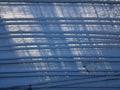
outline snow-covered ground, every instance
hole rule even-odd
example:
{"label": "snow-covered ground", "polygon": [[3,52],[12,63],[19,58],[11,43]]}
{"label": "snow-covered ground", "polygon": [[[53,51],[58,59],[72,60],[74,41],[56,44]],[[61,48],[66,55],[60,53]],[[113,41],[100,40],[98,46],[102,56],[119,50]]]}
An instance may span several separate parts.
{"label": "snow-covered ground", "polygon": [[49,4],[35,3],[34,4],[30,3],[0,3],[0,88],[4,88],[13,87],[17,90],[20,89],[20,90],[31,87],[29,85],[34,89],[43,90],[47,89],[50,90],[69,89],[80,90],[80,88],[86,90],[92,88],[91,90],[97,90],[101,87],[105,90],[109,88],[109,90],[118,90],[120,87],[120,26],[120,4],[86,4],[74,3],[76,4],[68,3],[63,3],[59,4],[55,3],[54,4],[50,3]]}

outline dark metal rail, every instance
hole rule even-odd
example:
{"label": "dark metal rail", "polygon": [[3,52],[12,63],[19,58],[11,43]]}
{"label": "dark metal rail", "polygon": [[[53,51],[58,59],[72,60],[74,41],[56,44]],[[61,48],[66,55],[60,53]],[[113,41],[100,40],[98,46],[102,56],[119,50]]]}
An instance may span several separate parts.
{"label": "dark metal rail", "polygon": [[98,34],[103,35],[120,35],[120,32],[115,32],[111,31],[113,32],[105,31],[93,31],[95,30],[91,31],[76,31],[78,30],[74,31],[76,30],[72,31],[45,31],[47,30],[43,31],[36,31],[32,30],[34,31],[10,31],[4,32],[0,32],[0,35],[4,35],[15,34],[73,34],[71,35],[76,34],[96,34],[100,35]]}
{"label": "dark metal rail", "polygon": [[42,21],[43,22],[39,21],[41,22],[4,22],[0,23],[0,26],[7,25],[120,25],[120,22],[78,22],[80,21],[72,22],[62,22],[64,21],[60,22],[52,22],[48,21],[50,22]]}
{"label": "dark metal rail", "polygon": [[24,47],[10,48],[4,48],[0,49],[0,52],[11,51],[24,50],[32,50],[39,49],[37,50],[46,49],[50,49],[54,50],[59,49],[68,49],[79,48],[83,49],[84,48],[119,48],[120,50],[120,45],[83,45],[79,46],[52,46],[38,47],[33,46],[35,47]]}
{"label": "dark metal rail", "polygon": [[96,0],[0,0],[0,2],[19,2],[32,3],[86,3],[99,4],[120,4],[120,1],[116,1],[110,0],[112,1],[103,0],[105,1],[99,0],[100,1]]}
{"label": "dark metal rail", "polygon": [[[39,73],[39,76],[41,72],[42,72],[41,76],[44,72],[52,73],[53,72],[57,72],[55,73],[59,72],[75,72],[71,74],[73,75],[77,75],[82,73],[80,72],[86,72],[86,68],[85,70],[74,70],[76,69],[72,70],[68,69],[65,69],[61,70],[31,70],[17,71],[13,71],[9,72],[11,71],[5,72],[0,72],[0,74],[20,74],[33,73]],[[119,74],[120,70],[115,70],[111,69],[113,70],[90,70],[90,72],[118,72]],[[74,73],[77,72],[79,74]],[[65,74],[67,75],[68,73]],[[46,73],[46,75],[47,75],[47,74]],[[48,73],[48,75],[49,75],[49,74]],[[51,73],[51,75],[52,75],[52,74]],[[58,73],[58,75],[59,75],[59,74]]]}
{"label": "dark metal rail", "polygon": [[0,39],[5,39],[18,38],[52,38],[50,39],[55,38],[59,38],[57,39],[62,38],[78,38],[76,39],[81,38],[82,38],[86,39],[84,38],[88,39],[86,38],[92,39],[90,38],[97,39],[114,39],[112,40],[116,39],[114,40],[120,40],[120,37],[118,36],[96,36],[94,35],[90,36],[84,35],[86,36],[82,35],[55,35],[57,34],[53,35],[52,34],[46,35],[47,34],[43,35],[37,35],[39,34],[35,35],[9,35],[11,36],[2,35],[1,34]]}
{"label": "dark metal rail", "polygon": [[48,76],[51,77],[56,76],[63,77],[67,76],[78,77],[84,77],[88,76],[86,77],[91,76],[120,76],[120,74],[118,75],[113,75],[115,74],[111,75],[113,74],[108,74],[104,75],[106,74],[93,75],[85,75],[79,74],[79,75],[65,74],[57,74],[59,75],[51,74],[52,75],[46,74],[43,74],[39,75],[31,75],[17,76],[0,76],[0,78],[25,78],[38,77],[44,77]]}
{"label": "dark metal rail", "polygon": [[107,21],[120,21],[120,18],[116,18],[104,17],[106,18],[102,17],[104,18],[96,17],[40,17],[38,18],[1,18],[0,21],[4,21],[2,22],[7,21],[29,21],[27,20],[34,21],[44,21],[44,20],[48,21],[52,21],[65,20],[78,20],[76,21],[81,20],[94,20]]}
{"label": "dark metal rail", "polygon": [[48,59],[49,57],[49,59],[53,58],[51,59],[56,58],[105,58],[103,59],[108,58],[109,59],[110,58],[114,58],[119,59],[120,57],[120,56],[99,56],[101,55],[97,56],[99,55],[91,56],[84,55],[78,56],[69,56],[65,55],[67,56],[36,56],[30,57],[32,56],[21,57],[7,58],[0,58],[0,61],[5,61],[14,60],[27,59]]}
{"label": "dark metal rail", "polygon": [[119,45],[120,43],[120,41],[83,41],[85,42],[81,41],[83,42],[75,41],[71,41],[67,42],[40,42],[36,43],[38,42],[34,43],[35,42],[31,43],[20,43],[10,44],[6,44],[0,45],[0,48],[15,47],[20,46],[32,46],[33,45],[34,46],[35,45],[39,46],[42,45],[40,46],[45,45],[81,45],[79,44],[84,45],[94,45],[92,44],[101,45],[99,44],[108,45]]}
{"label": "dark metal rail", "polygon": [[81,44],[84,45],[82,44],[88,45],[93,44],[100,45],[98,44],[109,45],[119,45],[120,43],[120,41],[71,41],[67,42],[37,42],[33,43],[35,42],[27,43],[28,42],[24,43],[20,43],[10,44],[4,44],[2,45],[1,43],[0,47],[12,47],[21,46],[25,46],[38,45],[70,45],[68,44],[72,45],[76,45],[77,43],[77,45]]}
{"label": "dark metal rail", "polygon": [[40,62],[47,63],[58,63],[62,62],[67,63],[79,62],[92,63],[112,63],[119,64],[120,62],[120,60],[115,60],[103,59],[99,59],[95,60],[97,59],[93,60],[79,59],[69,59],[61,60],[57,59],[59,60],[55,59],[51,59],[53,60],[24,60],[14,61],[10,60],[9,62],[9,60],[5,61],[0,61],[0,65],[11,64],[25,64],[29,63],[27,64],[32,63],[42,63]]}

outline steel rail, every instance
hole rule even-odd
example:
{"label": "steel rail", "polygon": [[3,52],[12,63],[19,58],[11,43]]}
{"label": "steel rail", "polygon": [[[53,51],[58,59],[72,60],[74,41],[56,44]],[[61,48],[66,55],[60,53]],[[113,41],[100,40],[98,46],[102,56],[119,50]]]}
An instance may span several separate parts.
{"label": "steel rail", "polygon": [[104,89],[110,89],[108,90],[116,89],[116,90],[120,89],[120,87],[111,87],[113,86],[107,87],[99,87],[101,86],[97,87],[99,86],[95,87],[97,86],[93,87],[95,86],[89,87],[91,86],[87,87],[81,86],[82,87],[78,86],[80,87],[75,87],[69,86],[71,87],[39,87],[41,88],[37,87],[39,88],[35,87],[37,88],[31,88],[33,89],[37,89],[35,90],[40,89],[46,89],[44,88],[49,89],[47,88],[53,89],[64,88],[62,89],[66,88],[64,89],[71,88],[68,90],[72,90],[70,89],[72,88],[76,89],[74,88],[83,89],[81,88],[85,89],[85,88],[89,89],[92,88],[90,89],[95,88],[99,89],[97,88]]}
{"label": "steel rail", "polygon": [[0,26],[9,25],[120,25],[120,22],[77,22],[79,21],[73,22],[50,22],[42,21],[44,22],[39,21],[41,22],[2,22],[1,21]]}
{"label": "steel rail", "polygon": [[51,75],[46,74],[48,75],[40,74],[42,75],[31,75],[17,76],[0,76],[0,78],[25,78],[38,77],[44,77],[49,76],[50,77],[57,76],[62,77],[69,76],[76,77],[80,77],[93,76],[120,76],[120,75],[114,75],[110,74],[104,75],[105,74],[93,75],[83,75],[79,74],[81,75],[75,75],[67,74],[63,74],[59,75],[61,74],[55,75],[51,74]]}
{"label": "steel rail", "polygon": [[101,49],[106,48],[115,48],[120,49],[120,45],[84,45],[86,46],[83,45],[81,46],[52,46],[38,47],[24,47],[10,48],[2,48],[1,47],[0,52],[12,51],[23,50],[34,50],[39,49],[37,50],[50,49],[54,50],[59,49],[73,49],[77,48],[80,49],[78,48],[82,49],[89,48],[95,48],[93,49],[98,48],[103,48]]}
{"label": "steel rail", "polygon": [[[37,75],[35,74],[39,75],[43,75],[48,76],[46,75],[50,76],[48,75],[52,76],[50,75],[55,76],[60,76],[58,75],[62,76],[67,75],[65,76],[69,75],[73,76],[71,75],[75,76],[74,75],[78,76],[79,75],[84,75],[81,73],[85,72],[89,72],[89,74],[90,75],[86,74],[88,76],[91,75],[89,76],[93,75],[105,75],[105,73],[105,72],[109,73],[111,72],[112,73],[120,73],[120,70],[85,70],[87,69],[81,70],[69,70],[65,69],[67,70],[63,69],[65,70],[38,70],[26,71],[28,70],[22,71],[17,70],[19,71],[10,71],[12,72],[8,71],[10,72],[4,71],[6,72],[0,72],[0,76],[4,75],[5,76],[11,75],[12,77],[15,73],[15,76],[20,76],[18,75],[23,76],[25,74],[26,75],[27,73],[28,76],[31,75],[29,76],[33,75]],[[104,73],[100,74],[101,73],[96,73],[98,72],[104,72]],[[106,76],[108,75],[110,74],[106,74]],[[116,75],[119,76],[118,74]],[[95,73],[92,73],[93,72]]]}
{"label": "steel rail", "polygon": [[[78,42],[81,42],[81,41],[88,41],[89,40],[89,41],[96,41],[97,42],[97,41],[116,41],[116,42],[119,42],[119,39],[99,39],[99,38],[91,38],[89,39],[89,38],[35,38],[35,39],[38,39],[42,41],[42,40],[46,40],[50,42],[58,42],[58,41],[63,42],[63,41],[66,42],[66,41],[78,41]],[[9,39],[0,39],[0,42],[4,40],[9,40],[10,38]],[[31,38],[20,38],[26,40]],[[5,45],[2,42],[1,45]],[[14,38],[16,40],[17,38]],[[26,43],[29,43],[29,42],[26,42]],[[21,44],[22,42],[20,42]],[[31,37],[32,38],[32,37]],[[12,38],[13,39],[13,38]],[[11,43],[12,43],[12,42]]]}
{"label": "steel rail", "polygon": [[7,21],[25,21],[29,20],[32,21],[30,20],[37,21],[41,21],[48,20],[46,21],[50,20],[52,21],[56,20],[54,21],[61,20],[99,20],[112,21],[120,21],[120,20],[119,16],[118,18],[104,17],[106,18],[102,17],[104,18],[96,17],[40,17],[36,18],[1,18],[0,21],[4,21],[2,22]]}
{"label": "steel rail", "polygon": [[4,35],[15,34],[95,34],[108,35],[120,35],[120,32],[115,32],[111,31],[113,32],[105,31],[8,31],[6,32],[0,32],[0,35]]}
{"label": "steel rail", "polygon": [[77,45],[82,44],[88,45],[93,44],[100,45],[98,44],[109,45],[119,45],[120,43],[119,41],[95,41],[97,42],[93,41],[83,41],[85,42],[81,41],[83,42],[73,41],[69,42],[71,41],[67,42],[68,41],[64,42],[43,42],[29,43],[22,43],[8,44],[10,45],[7,44],[3,45],[5,44],[2,45],[1,43],[0,48],[14,47],[19,46],[26,46],[39,45],[68,45],[68,44],[72,45],[76,45],[77,43]]}
{"label": "steel rail", "polygon": [[101,58],[105,58],[103,59],[108,58],[116,58],[117,59],[118,58],[119,60],[120,56],[108,56],[104,55],[106,56],[102,55],[98,55],[92,56],[94,55],[90,56],[86,55],[72,56],[74,55],[69,56],[65,55],[66,56],[58,56],[52,55],[54,56],[34,56],[30,57],[32,56],[19,57],[15,57],[9,58],[11,57],[7,58],[0,58],[0,61],[13,60],[27,59],[39,59],[37,58],[41,59],[39,58],[44,59],[48,59],[53,58],[51,59],[56,58],[98,58],[96,59]]}
{"label": "steel rail", "polygon": [[1,34],[0,39],[4,39],[17,38],[89,38],[102,39],[115,39],[116,41],[116,39],[120,40],[120,37],[118,36],[86,36],[88,35],[85,36],[81,35],[83,36],[79,35],[48,35],[44,34],[46,35],[9,35],[5,36],[7,35],[3,36]]}
{"label": "steel rail", "polygon": [[[3,58],[3,61],[2,60],[1,58],[0,62],[7,62],[10,61],[11,63],[14,62],[19,62],[17,63],[21,62],[25,62],[23,61],[27,62],[25,63],[29,62],[27,63],[32,62],[83,62],[81,61],[86,62],[110,62],[108,61],[113,62],[119,62],[119,59],[118,61],[119,58],[115,58],[115,61],[113,57],[108,58],[106,57],[102,58],[104,57],[101,58],[97,57],[93,58],[95,57],[91,58],[93,57],[86,58],[88,57],[80,57],[82,58],[76,57],[72,58],[72,56],[69,60],[69,58],[61,58],[61,56],[59,60],[59,57],[54,59],[52,58],[53,59],[49,58],[46,59],[42,58],[38,58],[40,57],[36,58],[35,59],[35,60],[32,60],[33,59],[34,59],[34,58],[34,57],[31,59],[30,57],[30,59],[26,59],[25,57],[25,59],[13,60],[9,59],[11,60],[7,59],[9,60]],[[116,59],[117,59],[117,60],[116,61]]]}
{"label": "steel rail", "polygon": [[[81,88],[85,89],[86,88],[91,89],[89,88],[93,89],[91,88],[97,88],[98,90],[98,88],[102,89],[105,88],[111,90],[114,88],[115,90],[118,90],[120,87],[111,87],[113,86],[109,87],[104,87],[100,86],[102,87],[99,86],[95,87],[97,86],[93,87],[95,86],[89,87],[91,86],[87,87],[81,86],[77,87],[73,86],[75,87],[69,86],[71,87],[35,87],[31,89],[46,89],[44,88],[48,89],[51,88],[49,89],[53,89],[57,88],[55,89],[61,88],[65,89],[63,88],[67,89],[66,88],[75,88],[73,89],[77,88],[81,89],[79,88],[83,89]],[[117,89],[115,89],[115,88],[116,88]],[[70,89],[70,90],[71,90],[72,89]]]}
{"label": "steel rail", "polygon": [[91,1],[93,0],[0,0],[0,2],[15,2],[13,3],[18,2],[32,3],[85,3],[98,4],[120,4],[120,1],[102,1],[98,0],[100,1],[96,0]]}
{"label": "steel rail", "polygon": [[[23,71],[20,71],[18,70],[18,71],[12,71],[10,72],[9,70],[8,72],[5,71],[5,72],[2,72],[0,71],[0,74],[26,74],[27,73],[28,74],[28,73],[41,73],[42,72],[42,75],[45,72],[46,73],[47,72],[47,75],[48,75],[48,73],[55,72],[57,73],[57,72],[63,72],[64,73],[64,72],[68,72],[68,73],[66,73],[66,76],[68,73],[74,72],[74,73],[72,73],[73,75],[78,75],[76,73],[87,72],[86,68],[85,70],[75,70],[75,69],[71,70],[70,69],[64,69],[64,70],[23,70]],[[120,72],[120,70],[88,70],[89,72]],[[77,72],[75,73],[75,72]],[[40,75],[40,74],[39,74]]]}
{"label": "steel rail", "polygon": [[120,60],[105,60],[107,59],[103,60],[105,59],[101,60],[91,60],[79,59],[81,60],[77,59],[72,59],[64,60],[60,60],[54,59],[56,60],[31,60],[17,61],[10,61],[12,60],[8,61],[10,60],[6,61],[0,61],[0,65],[4,65],[15,64],[23,64],[36,63],[62,63],[60,62],[69,63],[81,62],[90,63],[109,63],[112,64],[110,63],[114,64],[112,63],[119,64],[120,62]]}

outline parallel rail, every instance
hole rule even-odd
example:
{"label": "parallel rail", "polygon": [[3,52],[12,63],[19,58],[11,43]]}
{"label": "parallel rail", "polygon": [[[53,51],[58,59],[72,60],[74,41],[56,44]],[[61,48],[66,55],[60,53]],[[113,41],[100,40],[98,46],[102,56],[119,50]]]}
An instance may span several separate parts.
{"label": "parallel rail", "polygon": [[105,21],[103,20],[108,21],[120,21],[120,18],[119,17],[117,18],[103,17],[104,18],[96,17],[41,17],[37,18],[1,18],[0,21],[29,21],[27,20],[32,21],[45,21],[43,20],[51,21],[64,20],[74,20],[72,21],[77,20],[77,21],[80,20],[98,20]]}
{"label": "parallel rail", "polygon": [[41,22],[4,22],[0,23],[0,26],[7,25],[120,25],[120,22],[78,22],[80,21],[73,22],[69,22],[71,21],[67,22],[62,22],[64,21],[60,22],[56,22],[48,21],[49,22],[43,21],[39,21]]}
{"label": "parallel rail", "polygon": [[105,1],[99,0],[100,1],[96,0],[0,0],[0,2],[19,2],[32,3],[86,3],[99,4],[120,4],[120,1],[116,1],[110,0],[112,1],[103,0]]}

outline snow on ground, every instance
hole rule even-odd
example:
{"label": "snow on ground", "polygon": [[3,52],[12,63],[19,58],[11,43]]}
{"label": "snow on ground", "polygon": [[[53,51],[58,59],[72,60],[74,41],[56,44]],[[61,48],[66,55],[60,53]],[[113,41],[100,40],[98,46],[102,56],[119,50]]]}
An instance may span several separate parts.
{"label": "snow on ground", "polygon": [[[30,84],[34,88],[41,88],[46,89],[43,87],[51,87],[51,89],[65,89],[65,87],[69,89],[75,89],[79,90],[80,87],[111,87],[110,89],[113,90],[115,89],[118,90],[118,88],[113,88],[120,86],[119,70],[120,66],[119,67],[120,59],[120,27],[119,22],[120,18],[120,5],[94,4],[63,4],[65,3],[59,4],[40,4],[42,3],[37,4],[17,3],[0,3],[0,19],[1,17],[0,26],[0,88],[14,87],[17,86],[16,88],[27,88]],[[91,24],[93,25],[81,24],[58,24],[64,22],[94,22],[94,20],[77,20],[81,18],[87,18],[85,17],[92,18],[108,18],[106,19],[114,18],[112,19],[118,18],[118,20],[113,20],[103,21],[104,22],[115,23],[112,25],[100,25]],[[42,18],[47,19],[48,17],[53,19],[51,20],[30,20],[22,21],[24,20],[8,21],[4,19],[15,18],[13,19],[22,18]],[[16,25],[20,22],[25,23],[25,22],[30,23],[32,22],[37,24]],[[74,20],[57,20],[61,18],[77,18]],[[49,25],[49,22],[55,22],[54,25]],[[41,22],[48,23],[43,25],[38,23]],[[97,34],[85,34],[90,32],[93,33],[99,33]],[[99,24],[103,20],[96,20]],[[12,25],[7,25],[6,23],[10,24],[15,23]],[[17,32],[13,34],[9,32]],[[24,33],[26,32],[32,32],[30,33]],[[100,31],[103,34],[99,34]],[[77,86],[79,88],[73,88]],[[114,24],[118,23],[117,25]],[[80,38],[85,37],[87,38]],[[102,89],[106,90],[105,88]],[[106,32],[106,34],[103,33]]]}

